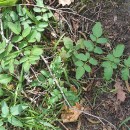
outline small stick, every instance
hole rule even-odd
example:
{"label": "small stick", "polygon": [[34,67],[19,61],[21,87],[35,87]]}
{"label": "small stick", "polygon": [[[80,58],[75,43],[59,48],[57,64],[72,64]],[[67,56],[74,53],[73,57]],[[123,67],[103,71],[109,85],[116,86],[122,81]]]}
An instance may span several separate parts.
{"label": "small stick", "polygon": [[48,64],[48,61],[43,57],[45,56],[41,56],[42,59],[46,65],[52,77],[55,82],[55,83],[59,89],[65,101],[70,108],[71,106],[66,97],[62,89],[61,88],[61,87],[58,82],[58,81],[55,77],[50,68]]}

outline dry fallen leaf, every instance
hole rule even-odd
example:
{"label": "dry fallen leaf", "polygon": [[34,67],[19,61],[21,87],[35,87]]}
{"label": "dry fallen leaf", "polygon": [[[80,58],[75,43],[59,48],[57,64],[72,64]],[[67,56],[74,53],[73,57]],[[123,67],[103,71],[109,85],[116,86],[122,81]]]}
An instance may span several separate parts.
{"label": "dry fallen leaf", "polygon": [[73,122],[77,121],[79,117],[82,112],[77,110],[83,110],[84,109],[79,103],[75,103],[77,104],[71,108],[69,108],[66,106],[64,106],[63,111],[61,115],[61,120],[62,118],[63,123]]}
{"label": "dry fallen leaf", "polygon": [[71,87],[70,85],[70,88],[72,92],[77,93],[78,91],[76,87],[72,85]]}
{"label": "dry fallen leaf", "polygon": [[9,90],[12,90],[16,87],[12,84],[11,84],[7,86],[8,91]]}
{"label": "dry fallen leaf", "polygon": [[115,86],[114,84],[115,88],[117,91],[116,90],[117,95],[117,99],[122,102],[124,102],[126,98],[126,94],[123,90],[122,84],[120,80],[118,79],[115,84]]}
{"label": "dry fallen leaf", "polygon": [[125,82],[128,92],[130,92],[130,86],[128,82],[129,81],[125,81]]}
{"label": "dry fallen leaf", "polygon": [[103,126],[103,130],[111,130],[113,129],[109,126]]}
{"label": "dry fallen leaf", "polygon": [[69,5],[73,2],[75,1],[73,0],[59,0],[59,4],[63,5],[61,6]]}

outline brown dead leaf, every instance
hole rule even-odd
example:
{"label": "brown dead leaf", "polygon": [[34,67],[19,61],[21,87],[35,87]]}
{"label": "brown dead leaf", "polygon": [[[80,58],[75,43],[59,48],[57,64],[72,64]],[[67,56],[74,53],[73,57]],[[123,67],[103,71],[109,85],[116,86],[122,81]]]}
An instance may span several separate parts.
{"label": "brown dead leaf", "polygon": [[59,4],[63,5],[61,6],[69,5],[73,2],[75,1],[73,0],[59,0]]}
{"label": "brown dead leaf", "polygon": [[61,115],[61,120],[62,118],[63,123],[73,122],[77,121],[79,117],[82,112],[77,110],[83,110],[84,109],[79,103],[75,103],[77,104],[71,108],[69,108],[66,106],[64,106],[63,111]]}
{"label": "brown dead leaf", "polygon": [[122,84],[120,80],[118,78],[114,86],[116,87],[114,88],[118,91],[116,91],[117,95],[117,99],[122,102],[124,102],[126,98],[126,94],[123,90]]}
{"label": "brown dead leaf", "polygon": [[70,88],[72,92],[77,93],[78,91],[76,87],[72,85]]}
{"label": "brown dead leaf", "polygon": [[13,90],[15,88],[13,84],[11,84],[7,86],[8,91],[9,90]]}
{"label": "brown dead leaf", "polygon": [[59,21],[65,21],[65,19],[61,14],[60,16],[60,12],[56,12],[55,14],[54,12],[54,17],[57,21],[61,20]]}
{"label": "brown dead leaf", "polygon": [[111,130],[113,129],[109,126],[103,126],[103,130]]}
{"label": "brown dead leaf", "polygon": [[125,81],[125,82],[128,92],[130,92],[130,86],[128,82],[129,81]]}

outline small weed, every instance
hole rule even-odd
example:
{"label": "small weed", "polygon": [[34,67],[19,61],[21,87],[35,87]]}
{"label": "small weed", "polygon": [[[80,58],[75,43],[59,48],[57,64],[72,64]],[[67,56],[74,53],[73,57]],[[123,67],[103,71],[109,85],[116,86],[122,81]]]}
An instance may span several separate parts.
{"label": "small weed", "polygon": [[[76,79],[81,79],[83,75],[87,72],[87,73],[91,73],[93,68],[91,67],[95,66],[99,66],[103,67],[104,70],[103,75],[105,76],[103,76],[105,80],[110,80],[112,77],[114,69],[115,70],[120,70],[120,74],[123,80],[128,80],[128,79],[130,75],[130,57],[129,57],[123,61],[124,60],[120,58],[124,55],[123,54],[125,47],[123,44],[119,44],[110,52],[106,55],[106,52],[103,51],[103,48],[105,51],[104,45],[108,43],[108,39],[103,37],[102,38],[103,32],[102,27],[100,22],[98,22],[93,26],[92,30],[92,34],[90,34],[90,40],[87,40],[81,39],[74,44],[72,40],[67,37],[66,36],[63,40],[65,48],[64,46],[61,51],[61,55],[66,54],[64,55],[68,57],[62,57],[65,58],[72,57],[73,60],[76,67]],[[100,54],[100,59],[99,57]]]}

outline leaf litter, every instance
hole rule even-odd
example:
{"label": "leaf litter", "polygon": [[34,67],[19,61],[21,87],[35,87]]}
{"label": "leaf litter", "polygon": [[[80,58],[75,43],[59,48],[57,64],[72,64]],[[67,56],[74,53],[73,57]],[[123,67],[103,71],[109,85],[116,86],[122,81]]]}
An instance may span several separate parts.
{"label": "leaf litter", "polygon": [[61,6],[69,5],[73,2],[75,1],[73,0],[59,0],[59,4],[63,5]]}
{"label": "leaf litter", "polygon": [[117,98],[117,100],[121,101],[119,102],[124,102],[126,98],[126,94],[123,89],[122,82],[118,79],[117,78],[115,85],[114,86],[116,90]]}

